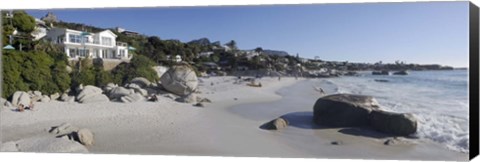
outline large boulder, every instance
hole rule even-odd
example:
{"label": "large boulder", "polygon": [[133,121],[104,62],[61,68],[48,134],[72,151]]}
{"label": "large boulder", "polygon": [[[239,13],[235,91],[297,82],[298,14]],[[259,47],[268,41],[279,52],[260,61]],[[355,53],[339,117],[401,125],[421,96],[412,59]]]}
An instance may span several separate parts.
{"label": "large boulder", "polygon": [[113,83],[109,83],[104,87],[104,91],[108,93],[110,93],[110,91],[119,86]]}
{"label": "large boulder", "polygon": [[109,98],[106,96],[101,93],[103,93],[102,89],[94,86],[88,85],[80,89],[80,93],[76,96],[76,99],[81,103],[85,103],[100,102],[104,102],[109,101]]}
{"label": "large boulder", "polygon": [[198,80],[195,71],[188,64],[184,63],[176,65],[175,65],[162,75],[160,79],[162,86],[167,90],[177,95],[183,96],[186,95],[193,93],[197,88],[198,84]]}
{"label": "large boulder", "polygon": [[76,99],[80,101],[81,100],[85,98],[87,98],[101,94],[103,93],[101,92],[103,92],[101,88],[96,87],[94,86],[88,85],[82,88],[77,88],[81,91],[80,92],[76,97]]}
{"label": "large boulder", "polygon": [[148,79],[141,77],[135,77],[137,78],[133,78],[130,83],[132,83],[138,85],[142,88],[144,88],[150,85],[151,83]]}
{"label": "large boulder", "polygon": [[15,142],[11,141],[8,142],[0,144],[0,152],[15,152],[19,151],[17,147],[17,144]]}
{"label": "large boulder", "polygon": [[86,147],[81,144],[80,143],[63,138],[47,137],[34,137],[30,138],[24,139],[17,141],[16,140],[16,145],[20,151],[25,152],[40,152],[61,153],[88,153],[88,151]]}
{"label": "large boulder", "polygon": [[109,94],[109,98],[114,99],[118,99],[124,96],[126,96],[132,94],[133,94],[134,91],[132,91],[126,88],[122,87],[116,87],[111,90],[110,90]]}
{"label": "large boulder", "polygon": [[369,115],[371,111],[380,109],[377,101],[373,97],[369,96],[346,94],[335,94],[319,98],[316,102],[314,106],[314,122],[320,125],[328,126],[333,127],[342,127],[363,126],[367,126],[369,123]]}
{"label": "large boulder", "polygon": [[412,114],[408,113],[398,113],[388,112],[379,110],[375,110],[370,113],[370,125],[375,129],[379,131],[387,133],[396,135],[405,136],[415,133],[417,130],[417,120]]}
{"label": "large boulder", "polygon": [[19,106],[21,104],[25,106],[29,105],[31,103],[30,94],[26,93],[27,92],[18,91],[14,93],[12,97],[12,102],[13,106]]}
{"label": "large boulder", "polygon": [[144,96],[148,96],[148,91],[144,89],[141,88],[141,86],[134,83],[132,83],[127,86],[127,87],[134,90],[135,93],[138,93]]}
{"label": "large boulder", "polygon": [[85,98],[81,100],[78,101],[81,103],[87,103],[102,102],[106,102],[110,101],[108,97],[107,96],[103,94],[98,94],[100,95],[92,96],[94,97]]}

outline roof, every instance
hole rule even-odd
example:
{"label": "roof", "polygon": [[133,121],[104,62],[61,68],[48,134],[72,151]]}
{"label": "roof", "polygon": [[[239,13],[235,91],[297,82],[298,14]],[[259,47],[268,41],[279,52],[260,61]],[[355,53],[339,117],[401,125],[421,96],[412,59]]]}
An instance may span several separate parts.
{"label": "roof", "polygon": [[107,29],[108,30],[105,30],[98,33],[100,33],[107,32],[111,34],[115,37],[117,37],[117,35],[111,31]]}

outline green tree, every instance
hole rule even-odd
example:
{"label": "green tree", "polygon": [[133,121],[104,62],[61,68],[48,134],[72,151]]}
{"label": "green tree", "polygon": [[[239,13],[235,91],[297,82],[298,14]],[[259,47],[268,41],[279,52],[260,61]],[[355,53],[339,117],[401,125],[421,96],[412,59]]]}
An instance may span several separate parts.
{"label": "green tree", "polygon": [[113,77],[112,79],[115,83],[120,84],[124,84],[128,83],[132,79],[136,77],[144,77],[149,80],[151,81],[155,81],[158,77],[156,72],[152,67],[156,65],[155,62],[154,62],[147,57],[142,55],[134,55],[130,63],[123,63],[119,65],[112,70]]}
{"label": "green tree", "polygon": [[24,82],[22,77],[21,76],[22,70],[21,72],[22,67],[23,59],[19,52],[13,51],[4,51],[3,56],[2,54],[3,66],[3,79],[2,86],[3,90],[2,93],[2,97],[6,98],[11,96],[16,91],[22,90],[24,91],[28,90],[28,85]]}
{"label": "green tree", "polygon": [[231,41],[225,44],[225,45],[229,47],[230,49],[235,50],[237,49],[237,43],[233,40],[231,40]]}
{"label": "green tree", "polygon": [[256,47],[254,51],[258,53],[259,53],[263,52],[263,48],[259,47],[257,47],[257,49]]}
{"label": "green tree", "polygon": [[35,28],[35,20],[32,16],[28,15],[25,11],[18,10],[13,12],[13,26],[17,28],[20,32],[31,33]]}

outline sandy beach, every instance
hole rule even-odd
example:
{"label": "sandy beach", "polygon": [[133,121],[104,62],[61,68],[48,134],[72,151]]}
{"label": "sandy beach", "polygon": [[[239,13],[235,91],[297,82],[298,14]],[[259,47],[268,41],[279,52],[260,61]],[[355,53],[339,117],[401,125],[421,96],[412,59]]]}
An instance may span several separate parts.
{"label": "sandy beach", "polygon": [[[164,97],[160,98],[158,102],[149,102],[145,101],[130,103],[104,102],[83,104],[54,101],[46,103],[37,103],[34,111],[17,112],[9,108],[1,108],[1,136],[2,142],[14,141],[39,136],[52,136],[47,131],[52,127],[67,122],[79,127],[91,129],[95,136],[95,145],[87,147],[90,153],[125,154],[199,155],[222,156],[296,157],[315,158],[405,159],[418,160],[443,160],[456,161],[468,159],[468,154],[449,150],[433,142],[417,139],[400,138],[406,142],[393,145],[384,145],[385,140],[392,137],[371,131],[355,128],[323,128],[312,123],[314,102],[321,96],[313,87],[313,80],[289,78],[261,78],[262,87],[250,87],[243,84],[234,84],[235,77],[212,77],[201,79],[199,87],[200,92],[199,96],[209,98],[213,103],[206,103],[203,108],[184,103],[180,103]],[[290,122],[287,128],[276,131],[260,129],[260,125],[281,116]],[[340,145],[331,145],[335,141],[340,141]],[[324,89],[329,93],[328,88]]]}

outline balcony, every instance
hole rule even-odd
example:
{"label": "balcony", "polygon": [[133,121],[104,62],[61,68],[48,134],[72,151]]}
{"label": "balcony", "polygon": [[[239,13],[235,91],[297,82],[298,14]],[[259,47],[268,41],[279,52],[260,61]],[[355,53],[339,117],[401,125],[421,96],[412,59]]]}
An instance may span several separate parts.
{"label": "balcony", "polygon": [[128,47],[128,44],[123,42],[118,42],[117,40],[116,46],[127,47]]}

